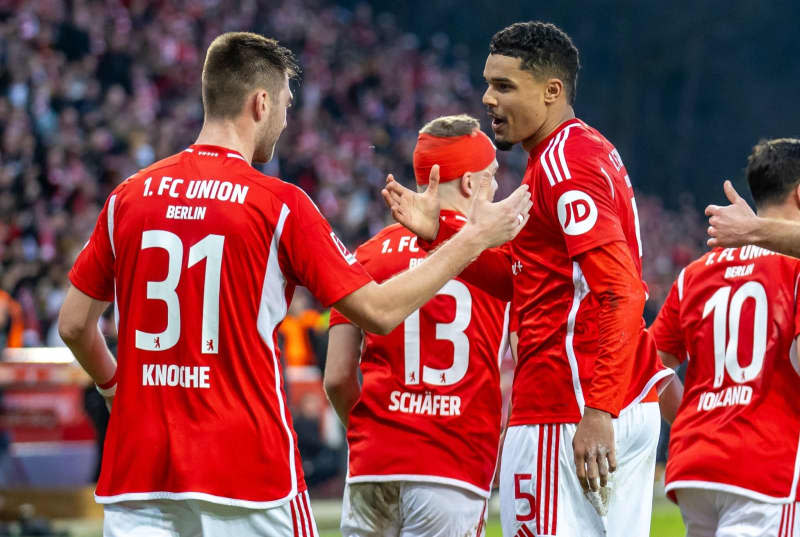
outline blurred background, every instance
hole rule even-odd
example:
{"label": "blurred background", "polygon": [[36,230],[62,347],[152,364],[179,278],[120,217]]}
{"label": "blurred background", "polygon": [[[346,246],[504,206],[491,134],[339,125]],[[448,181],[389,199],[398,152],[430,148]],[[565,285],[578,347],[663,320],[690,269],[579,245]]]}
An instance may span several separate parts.
{"label": "blurred background", "polygon": [[[800,3],[747,1],[665,2],[650,0],[533,3],[429,0],[355,2],[222,0],[168,1],[124,0],[0,0],[0,371],[0,535],[51,530],[45,517],[97,516],[91,498],[107,413],[58,337],[55,322],[72,261],[88,237],[108,192],[131,173],[192,144],[202,122],[199,77],[206,45],[221,31],[251,30],[275,37],[298,54],[304,75],[293,87],[296,99],[274,160],[260,169],[299,185],[310,194],[351,250],[389,222],[379,191],[388,171],[409,185],[413,179],[410,159],[419,127],[438,115],[468,112],[480,119],[487,133],[490,129],[481,103],[483,67],[491,34],[514,21],[536,19],[557,23],[570,35],[582,54],[575,113],[607,136],[618,147],[636,188],[644,248],[644,271],[651,290],[645,317],[651,322],[679,269],[704,251],[705,223],[701,209],[709,202],[722,202],[721,181],[729,177],[744,193],[743,171],[750,148],[761,138],[799,135],[800,42],[795,38]],[[340,498],[346,454],[343,431],[321,392],[328,314],[301,289],[280,331],[289,397],[313,498]],[[499,154],[501,197],[520,182],[527,157],[520,149]],[[113,321],[103,325],[111,346],[115,340]],[[509,387],[514,368],[507,363],[503,383]]]}

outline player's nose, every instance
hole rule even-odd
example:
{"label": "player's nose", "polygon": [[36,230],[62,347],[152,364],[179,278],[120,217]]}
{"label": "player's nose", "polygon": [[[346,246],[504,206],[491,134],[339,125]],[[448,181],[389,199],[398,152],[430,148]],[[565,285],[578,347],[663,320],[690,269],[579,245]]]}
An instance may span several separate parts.
{"label": "player's nose", "polygon": [[482,103],[486,106],[491,108],[497,106],[497,101],[493,94],[491,87],[488,87],[484,93],[482,97]]}

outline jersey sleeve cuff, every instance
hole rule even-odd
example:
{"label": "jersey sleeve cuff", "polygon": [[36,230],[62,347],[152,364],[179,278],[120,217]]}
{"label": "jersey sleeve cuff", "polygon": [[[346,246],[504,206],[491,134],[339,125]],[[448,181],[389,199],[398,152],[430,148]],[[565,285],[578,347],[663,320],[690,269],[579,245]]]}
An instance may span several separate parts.
{"label": "jersey sleeve cuff", "polygon": [[621,405],[609,400],[595,399],[587,397],[584,405],[591,408],[609,413],[614,419],[618,418],[621,410]]}
{"label": "jersey sleeve cuff", "polygon": [[68,276],[71,283],[74,287],[86,295],[96,300],[107,302],[113,302],[114,298],[113,292],[109,294],[106,294],[101,291],[94,289],[89,285],[82,281],[74,271],[70,271]]}
{"label": "jersey sleeve cuff", "polygon": [[342,286],[323,299],[320,297],[322,305],[325,307],[330,307],[338,301],[361,288],[369,283],[373,280],[369,274],[365,272],[357,278],[352,285]]}

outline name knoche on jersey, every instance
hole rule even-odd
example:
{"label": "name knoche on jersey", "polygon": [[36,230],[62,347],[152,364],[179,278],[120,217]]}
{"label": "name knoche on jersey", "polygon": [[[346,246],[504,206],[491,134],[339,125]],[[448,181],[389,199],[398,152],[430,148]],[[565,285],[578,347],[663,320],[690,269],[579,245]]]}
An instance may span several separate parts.
{"label": "name knoche on jersey", "polygon": [[142,386],[179,386],[183,388],[199,388],[206,389],[210,388],[210,367],[206,366],[183,366],[163,364],[143,364],[142,373]]}
{"label": "name knoche on jersey", "polygon": [[[148,177],[144,182],[143,197],[155,196],[168,196],[172,198],[178,198],[182,196],[188,199],[208,199],[241,204],[245,202],[249,187],[228,181],[222,181],[214,179],[202,180],[186,180],[162,175],[157,187],[153,183],[153,177]],[[170,219],[193,220],[201,220],[205,218],[207,207],[201,206],[168,205],[165,217]]]}
{"label": "name knoche on jersey", "polygon": [[[705,265],[708,266],[720,262],[727,262],[746,261],[756,259],[765,256],[776,255],[776,253],[753,245],[748,245],[740,248],[726,248],[719,252],[711,252],[706,259]],[[755,267],[754,262],[746,265],[738,265],[726,267],[724,278],[728,279],[749,276],[753,274]]]}
{"label": "name knoche on jersey", "polygon": [[390,393],[390,403],[388,407],[388,411],[407,413],[420,415],[441,416],[460,416],[461,400],[460,396],[454,395],[448,395],[432,394],[431,392],[419,393],[403,392],[396,390]]}

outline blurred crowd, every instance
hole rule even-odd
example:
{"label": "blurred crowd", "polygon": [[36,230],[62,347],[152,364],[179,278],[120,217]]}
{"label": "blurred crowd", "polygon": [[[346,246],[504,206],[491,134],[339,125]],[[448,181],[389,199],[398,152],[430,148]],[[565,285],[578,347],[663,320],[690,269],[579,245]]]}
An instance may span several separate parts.
{"label": "blurred crowd", "polygon": [[[486,122],[480,99],[483,88],[469,72],[469,54],[485,54],[454,43],[444,35],[417,36],[399,27],[392,15],[376,13],[365,3],[350,10],[314,0],[287,0],[281,3],[250,0],[150,1],[140,0],[13,0],[0,3],[0,289],[11,296],[0,301],[0,332],[8,335],[14,322],[15,342],[30,346],[60,344],[54,322],[64,293],[67,272],[94,225],[99,209],[112,188],[132,173],[191,144],[202,123],[199,77],[205,47],[220,32],[247,29],[274,36],[297,53],[303,68],[302,81],[294,85],[296,101],[274,159],[261,170],[296,183],[309,192],[351,248],[381,228],[388,219],[379,191],[389,170],[408,184],[413,178],[410,159],[419,126],[438,115],[467,112]],[[702,250],[704,226],[692,198],[670,201],[681,209],[668,211],[659,199],[639,194],[637,198],[641,222],[646,278],[652,290],[647,313],[652,319],[678,270]],[[517,151],[501,155],[500,196],[508,193],[521,178],[526,156]],[[316,326],[318,318],[302,320]]]}

